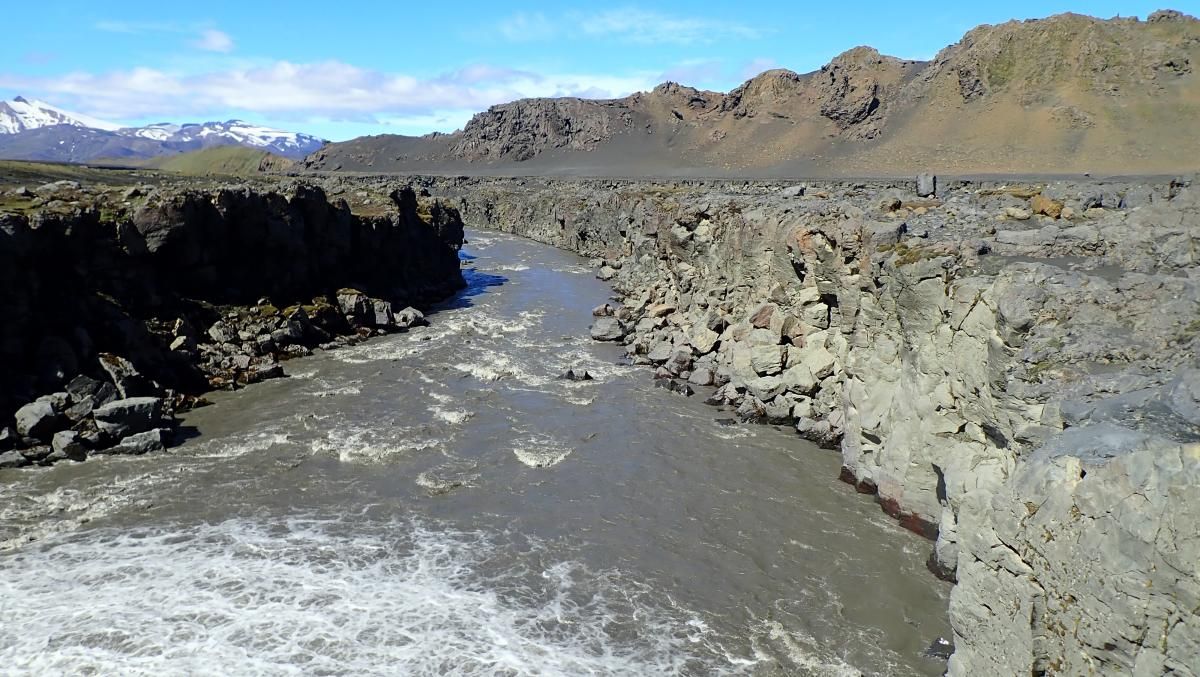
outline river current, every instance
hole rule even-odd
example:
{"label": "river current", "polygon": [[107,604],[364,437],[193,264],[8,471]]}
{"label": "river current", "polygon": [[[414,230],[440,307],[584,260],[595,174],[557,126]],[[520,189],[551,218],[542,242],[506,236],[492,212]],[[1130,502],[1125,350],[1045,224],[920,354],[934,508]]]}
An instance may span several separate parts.
{"label": "river current", "polygon": [[[165,454],[0,473],[0,674],[389,675],[774,675],[941,674],[945,662],[922,655],[933,640],[947,636],[947,588],[923,567],[931,544],[897,526],[869,499],[836,481],[840,459],[781,428],[735,423],[729,413],[654,386],[649,369],[621,364],[621,348],[589,340],[590,309],[612,293],[572,254],[514,237],[474,231],[463,253],[470,287],[431,316],[432,326],[287,363],[290,377],[211,397],[213,404],[183,417],[192,439]],[[558,377],[569,368],[587,369],[596,380],[576,383]]]}

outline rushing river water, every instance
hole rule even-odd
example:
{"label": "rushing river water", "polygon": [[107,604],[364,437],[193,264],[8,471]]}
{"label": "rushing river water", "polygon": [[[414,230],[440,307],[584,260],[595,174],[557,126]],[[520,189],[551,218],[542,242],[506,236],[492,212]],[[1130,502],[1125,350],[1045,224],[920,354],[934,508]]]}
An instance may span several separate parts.
{"label": "rushing river water", "polygon": [[[214,405],[188,414],[183,423],[199,435],[167,454],[138,458],[108,458],[0,475],[0,674],[706,675],[939,674],[945,663],[921,655],[933,639],[947,635],[947,589],[923,568],[930,545],[887,519],[871,501],[836,481],[839,457],[778,428],[731,423],[728,413],[653,386],[648,369],[620,365],[620,348],[589,341],[590,310],[610,293],[575,256],[527,241],[488,233],[472,233],[468,291],[431,317],[433,326],[287,364],[292,377],[213,397]],[[576,383],[556,378],[569,367],[585,367],[598,380]]]}

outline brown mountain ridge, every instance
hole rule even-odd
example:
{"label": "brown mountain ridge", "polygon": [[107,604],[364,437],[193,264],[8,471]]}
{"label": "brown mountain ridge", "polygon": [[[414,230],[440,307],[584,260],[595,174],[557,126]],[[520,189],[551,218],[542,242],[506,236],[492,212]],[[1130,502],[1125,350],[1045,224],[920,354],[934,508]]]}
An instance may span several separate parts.
{"label": "brown mountain ridge", "polygon": [[977,27],[928,62],[899,59],[866,47],[854,47],[815,72],[800,74],[781,69],[763,72],[727,94],[696,89],[671,82],[621,99],[525,99],[495,106],[478,114],[459,132],[418,137],[382,135],[331,144],[305,160],[310,170],[633,176],[792,176],[909,174],[919,169],[950,173],[1073,173],[1138,174],[1195,171],[1200,163],[1200,82],[1194,68],[1200,56],[1200,21],[1179,12],[1161,9],[1143,21],[1136,18],[1099,19],[1075,14]]}

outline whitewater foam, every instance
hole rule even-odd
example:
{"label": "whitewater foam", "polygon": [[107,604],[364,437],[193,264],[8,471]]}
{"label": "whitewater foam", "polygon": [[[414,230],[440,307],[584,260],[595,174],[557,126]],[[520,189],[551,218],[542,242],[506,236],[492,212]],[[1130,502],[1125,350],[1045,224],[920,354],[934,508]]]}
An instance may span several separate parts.
{"label": "whitewater foam", "polygon": [[[592,573],[576,562],[530,563],[530,570],[485,574],[489,563],[506,552],[499,538],[396,522],[369,529],[336,521],[292,520],[271,527],[246,520],[230,520],[215,525],[93,532],[0,559],[0,617],[19,632],[0,633],[0,662],[10,674],[272,674],[441,675],[552,674],[635,675],[721,672],[701,654],[708,631],[682,611],[658,605],[647,589],[615,572]],[[536,561],[542,546],[527,544]]]}
{"label": "whitewater foam", "polygon": [[513,444],[512,452],[517,459],[525,465],[534,468],[545,468],[552,467],[560,463],[573,453],[573,449],[550,436],[539,434],[531,434],[518,439]]}
{"label": "whitewater foam", "polygon": [[367,428],[351,429],[343,424],[327,430],[324,436],[313,440],[310,445],[312,451],[318,454],[335,455],[342,463],[386,463],[397,457],[436,448],[441,444],[438,440],[425,436],[419,428],[403,427],[380,429]]}

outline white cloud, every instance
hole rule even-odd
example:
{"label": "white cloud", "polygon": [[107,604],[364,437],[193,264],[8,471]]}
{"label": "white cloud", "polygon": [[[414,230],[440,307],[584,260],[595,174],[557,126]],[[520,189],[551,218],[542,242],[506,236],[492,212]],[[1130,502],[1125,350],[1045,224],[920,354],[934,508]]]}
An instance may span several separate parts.
{"label": "white cloud", "polygon": [[336,120],[392,124],[409,128],[424,122],[450,132],[468,113],[518,98],[574,96],[611,99],[651,88],[657,82],[653,72],[615,76],[580,73],[547,74],[478,65],[423,80],[406,74],[374,71],[341,62],[297,63],[278,61],[266,64],[187,74],[145,67],[98,74],[76,72],[54,77],[34,77],[0,74],[0,88],[25,92],[85,113],[123,121],[152,118],[196,121],[237,111],[293,120]]}
{"label": "white cloud", "polygon": [[233,51],[234,45],[234,41],[227,33],[214,29],[205,29],[200,33],[200,37],[192,43],[194,47],[202,50],[225,53]]}
{"label": "white cloud", "polygon": [[628,7],[589,13],[573,12],[551,17],[541,13],[517,13],[501,21],[496,27],[496,32],[509,41],[520,42],[568,38],[584,38],[607,39],[636,44],[659,44],[666,43],[680,45],[706,44],[729,39],[753,40],[759,38],[766,32],[737,22],[700,17],[681,17],[633,7]]}

